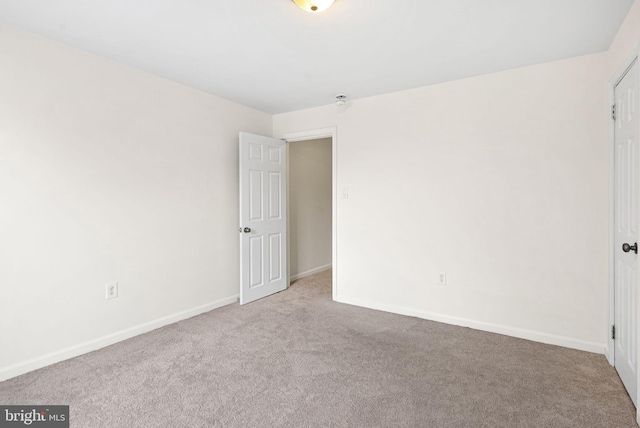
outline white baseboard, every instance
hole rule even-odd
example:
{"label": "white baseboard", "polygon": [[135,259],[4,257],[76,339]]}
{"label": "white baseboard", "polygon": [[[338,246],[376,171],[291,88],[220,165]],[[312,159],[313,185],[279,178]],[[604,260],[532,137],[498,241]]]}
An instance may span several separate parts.
{"label": "white baseboard", "polygon": [[303,278],[332,268],[332,264],[331,263],[326,265],[300,273],[296,275],[291,276],[290,281],[295,281],[295,280]]}
{"label": "white baseboard", "polygon": [[19,363],[5,367],[0,368],[0,381],[6,380],[43,367],[75,357],[91,352],[116,343],[179,321],[193,317],[229,304],[234,303],[238,300],[238,294],[230,297],[164,317],[136,326],[92,340],[56,351]]}
{"label": "white baseboard", "polygon": [[605,357],[606,357],[608,362],[611,366],[615,366],[614,355],[608,345],[608,342],[605,346],[604,353]]}
{"label": "white baseboard", "polygon": [[606,344],[602,343],[590,342],[572,338],[528,330],[494,324],[422,311],[391,305],[382,304],[345,296],[338,296],[337,302],[403,315],[411,316],[452,325],[472,328],[478,330],[505,335],[528,340],[575,349],[600,354],[605,354]]}

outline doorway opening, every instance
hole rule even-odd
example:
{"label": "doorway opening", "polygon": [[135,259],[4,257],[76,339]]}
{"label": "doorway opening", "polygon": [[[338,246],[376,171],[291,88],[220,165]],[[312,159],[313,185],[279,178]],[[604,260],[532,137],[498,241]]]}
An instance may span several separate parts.
{"label": "doorway opening", "polygon": [[337,144],[335,127],[315,130],[284,134],[279,137],[287,141],[288,161],[288,192],[287,197],[288,223],[288,265],[290,282],[328,269],[332,269],[332,299],[336,300],[338,291],[337,276],[337,167]]}
{"label": "doorway opening", "polygon": [[289,243],[289,277],[291,282],[330,269],[332,264],[332,138],[325,138],[288,143],[288,199],[289,227],[288,231]]}

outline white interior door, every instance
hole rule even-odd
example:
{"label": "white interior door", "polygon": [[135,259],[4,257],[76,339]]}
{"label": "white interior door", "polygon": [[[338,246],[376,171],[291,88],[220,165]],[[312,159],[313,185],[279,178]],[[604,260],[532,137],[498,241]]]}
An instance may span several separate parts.
{"label": "white interior door", "polygon": [[240,303],[245,304],[283,290],[287,287],[288,281],[287,275],[286,186],[286,141],[241,132],[239,137],[240,241]]}
{"label": "white interior door", "polygon": [[614,208],[615,218],[614,260],[615,314],[615,366],[635,405],[637,394],[637,306],[638,266],[637,244],[638,240],[638,128],[639,117],[638,106],[638,63],[636,62],[615,87],[615,153],[614,178],[615,204]]}

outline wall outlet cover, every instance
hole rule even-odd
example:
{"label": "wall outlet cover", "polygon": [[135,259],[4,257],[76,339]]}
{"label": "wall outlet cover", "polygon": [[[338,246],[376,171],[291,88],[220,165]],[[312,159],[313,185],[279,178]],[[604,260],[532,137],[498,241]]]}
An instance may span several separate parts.
{"label": "wall outlet cover", "polygon": [[114,283],[110,283],[106,285],[106,298],[107,300],[117,298],[118,296],[118,284],[119,283],[115,282]]}
{"label": "wall outlet cover", "polygon": [[440,272],[438,275],[438,284],[441,285],[446,285],[446,272]]}

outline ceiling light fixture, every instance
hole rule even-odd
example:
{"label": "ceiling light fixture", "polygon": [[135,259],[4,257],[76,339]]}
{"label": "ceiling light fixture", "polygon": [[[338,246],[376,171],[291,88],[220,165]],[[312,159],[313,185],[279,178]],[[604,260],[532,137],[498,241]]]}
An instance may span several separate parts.
{"label": "ceiling light fixture", "polygon": [[340,108],[344,108],[346,105],[346,95],[342,94],[338,94],[337,96],[336,94],[336,101],[335,103],[336,107]]}
{"label": "ceiling light fixture", "polygon": [[291,0],[296,4],[305,11],[315,13],[324,11],[328,8],[333,4],[335,0]]}

